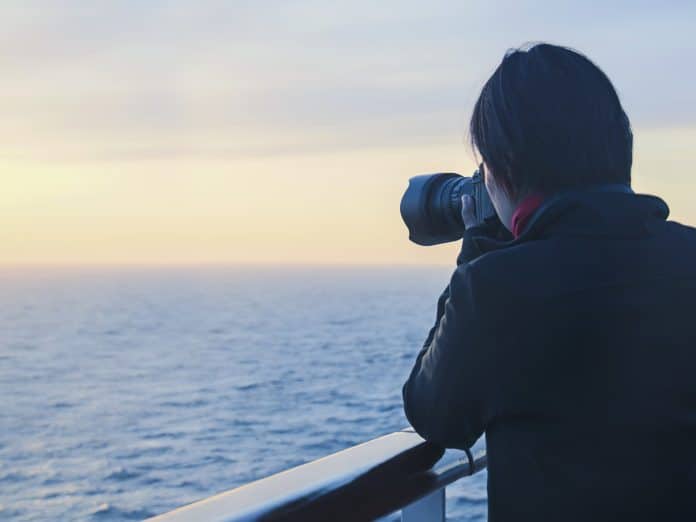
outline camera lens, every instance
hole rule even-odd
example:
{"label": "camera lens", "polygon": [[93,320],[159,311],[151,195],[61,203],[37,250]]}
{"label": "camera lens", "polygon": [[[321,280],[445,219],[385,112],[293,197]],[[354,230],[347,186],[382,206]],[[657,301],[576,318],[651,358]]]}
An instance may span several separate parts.
{"label": "camera lens", "polygon": [[454,173],[439,173],[427,175],[415,176],[409,180],[409,185],[401,201],[401,215],[409,230],[409,237],[413,242],[423,245],[432,245],[456,240],[463,236],[464,226],[461,217],[461,196],[465,191],[468,179]]}
{"label": "camera lens", "polygon": [[440,173],[415,176],[409,180],[409,185],[401,201],[401,215],[409,231],[410,240],[421,245],[433,245],[457,240],[462,237],[465,227],[461,216],[462,206],[461,199],[463,195],[467,194],[473,197],[476,208],[476,215],[478,223],[496,214],[483,183],[483,178],[478,170],[472,177],[464,177],[454,173]]}

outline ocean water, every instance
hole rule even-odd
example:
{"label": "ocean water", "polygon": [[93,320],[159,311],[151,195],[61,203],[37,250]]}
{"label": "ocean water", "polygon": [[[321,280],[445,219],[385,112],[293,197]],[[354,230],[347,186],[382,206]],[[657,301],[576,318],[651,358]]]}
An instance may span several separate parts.
{"label": "ocean water", "polygon": [[[314,459],[408,425],[401,406],[401,386],[434,319],[436,299],[449,279],[450,267],[405,268],[267,267],[193,267],[189,268],[116,268],[2,269],[0,277],[0,519],[26,522],[37,520],[138,520]],[[486,520],[485,472],[447,488],[449,520]]]}

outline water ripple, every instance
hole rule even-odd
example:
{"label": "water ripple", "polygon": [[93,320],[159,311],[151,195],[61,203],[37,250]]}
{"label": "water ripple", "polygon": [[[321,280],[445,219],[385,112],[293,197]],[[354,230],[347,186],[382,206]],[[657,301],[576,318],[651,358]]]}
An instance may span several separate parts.
{"label": "water ripple", "polygon": [[[0,519],[27,522],[38,519],[92,521],[138,520],[338,450],[407,425],[401,407],[401,386],[430,327],[438,294],[449,277],[449,269],[268,269],[252,271],[228,269],[61,272],[24,277],[0,275],[3,291],[0,295],[0,390],[4,406],[0,416]],[[485,473],[448,488],[448,520],[485,520]]]}

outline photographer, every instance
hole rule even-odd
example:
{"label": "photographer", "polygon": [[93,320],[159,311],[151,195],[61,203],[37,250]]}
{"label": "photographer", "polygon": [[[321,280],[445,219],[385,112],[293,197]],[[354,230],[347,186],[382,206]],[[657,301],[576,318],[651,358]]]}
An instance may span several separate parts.
{"label": "photographer", "polygon": [[481,172],[497,217],[480,224],[474,220],[475,201],[465,195],[461,217],[466,227],[456,269],[437,306],[437,319],[403,388],[404,408],[411,425],[426,439],[443,447],[468,448],[485,432],[488,457],[489,520],[696,520],[696,230],[667,220],[668,206],[658,197],[636,194],[630,189],[633,132],[609,78],[584,56],[563,47],[541,44],[508,53],[484,86],[473,111],[470,126],[471,139],[483,162]]}

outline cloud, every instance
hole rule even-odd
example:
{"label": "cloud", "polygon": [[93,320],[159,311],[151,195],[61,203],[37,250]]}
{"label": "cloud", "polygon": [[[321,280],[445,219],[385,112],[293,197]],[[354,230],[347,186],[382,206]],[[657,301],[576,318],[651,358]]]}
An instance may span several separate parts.
{"label": "cloud", "polygon": [[545,40],[574,46],[596,61],[615,82],[634,125],[645,127],[696,126],[696,72],[686,65],[696,49],[690,32],[696,9],[687,2],[609,2],[597,7],[585,2],[480,2],[473,4],[453,0],[434,2],[317,2],[313,1],[215,2],[68,2],[52,8],[38,2],[3,3],[0,19],[0,72],[0,138],[4,143],[2,155],[50,160],[132,160],[165,155],[226,157],[344,148],[414,144],[424,140],[463,138],[467,113],[480,87],[508,48],[529,40]]}

